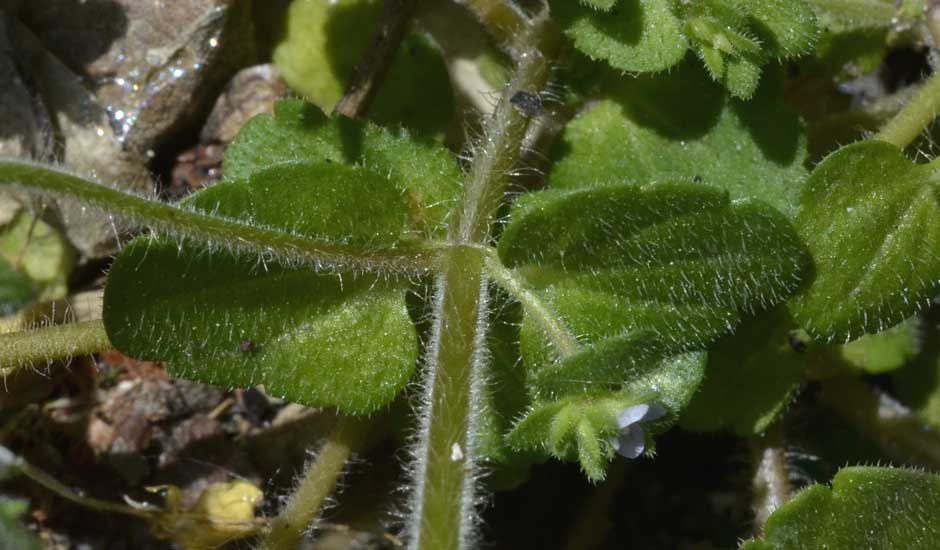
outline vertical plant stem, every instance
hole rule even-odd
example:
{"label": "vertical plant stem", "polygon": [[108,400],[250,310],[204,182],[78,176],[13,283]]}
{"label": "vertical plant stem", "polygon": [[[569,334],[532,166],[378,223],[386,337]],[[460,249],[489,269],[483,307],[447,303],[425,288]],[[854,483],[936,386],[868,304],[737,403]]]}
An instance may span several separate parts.
{"label": "vertical plant stem", "polygon": [[556,47],[557,38],[546,15],[541,16],[520,40],[520,44],[528,44],[528,50],[520,54],[517,69],[494,112],[484,127],[483,142],[474,152],[473,161],[465,187],[459,218],[453,226],[450,237],[454,241],[462,243],[481,243],[487,241],[496,210],[500,204],[510,173],[519,159],[523,140],[530,121],[528,114],[513,105],[511,99],[518,93],[538,94],[548,79],[550,71],[549,57]]}
{"label": "vertical plant stem", "polygon": [[752,483],[753,489],[754,532],[756,537],[762,535],[765,524],[772,513],[790,498],[791,490],[786,465],[784,431],[782,421],[777,421],[762,437],[756,438],[752,441],[752,453],[754,458],[755,470]]}
{"label": "vertical plant stem", "polygon": [[379,26],[374,33],[369,46],[354,70],[345,94],[334,107],[334,112],[352,118],[358,118],[367,112],[392,63],[401,43],[407,32],[418,0],[385,0],[382,14],[379,21]]}
{"label": "vertical plant stem", "polygon": [[272,521],[270,531],[259,547],[264,550],[293,550],[298,547],[306,531],[320,513],[327,498],[332,494],[350,456],[364,441],[368,428],[366,421],[352,417],[340,417],[315,459],[310,462],[299,484],[277,517]]}
{"label": "vertical plant stem", "polygon": [[510,170],[515,167],[529,121],[525,114],[514,108],[510,100],[518,92],[538,94],[548,78],[549,64],[545,54],[547,18],[543,16],[531,24],[520,42],[529,46],[520,56],[516,72],[484,130],[484,141],[475,152],[458,214],[450,225],[449,240],[456,245],[444,258],[444,268],[438,280],[434,309],[434,325],[426,368],[425,395],[418,446],[415,450],[415,483],[408,528],[409,547],[413,550],[459,550],[472,547],[475,537],[477,490],[476,433],[482,389],[484,384],[487,283],[483,273],[484,256],[478,245],[488,241],[495,214],[501,202]]}
{"label": "vertical plant stem", "polygon": [[924,83],[909,103],[882,128],[875,138],[903,148],[911,144],[937,116],[940,111],[940,73],[934,75]]}
{"label": "vertical plant stem", "polygon": [[429,377],[423,422],[423,431],[418,460],[417,483],[411,530],[409,534],[411,548],[423,550],[455,550],[465,548],[473,530],[474,486],[474,410],[481,385],[486,296],[479,253],[470,247],[451,253],[446,270],[439,279],[435,307],[436,317],[428,372]]}
{"label": "vertical plant stem", "polygon": [[525,30],[529,22],[527,18],[515,3],[502,0],[460,0],[465,6],[477,16],[491,34],[510,48],[514,48],[516,41]]}
{"label": "vertical plant stem", "polygon": [[101,320],[95,320],[4,334],[0,335],[0,376],[7,376],[19,367],[39,363],[45,363],[53,360],[93,354],[113,348],[108,338]]}

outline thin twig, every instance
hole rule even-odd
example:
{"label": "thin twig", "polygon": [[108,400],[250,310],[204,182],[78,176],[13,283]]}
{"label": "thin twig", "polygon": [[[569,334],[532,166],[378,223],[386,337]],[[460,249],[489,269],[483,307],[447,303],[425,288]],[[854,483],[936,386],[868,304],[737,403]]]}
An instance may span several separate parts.
{"label": "thin twig", "polygon": [[359,118],[367,112],[390,67],[393,60],[408,30],[417,4],[417,0],[385,0],[383,12],[379,21],[379,25],[366,52],[353,71],[345,94],[334,107],[334,113],[341,114],[350,118]]}
{"label": "thin twig", "polygon": [[341,417],[315,459],[309,463],[302,480],[277,517],[272,520],[270,531],[259,547],[263,550],[284,550],[296,548],[302,541],[304,534],[321,511],[325,502],[333,492],[338,480],[346,467],[347,461],[367,436],[368,428],[367,422],[353,417]]}

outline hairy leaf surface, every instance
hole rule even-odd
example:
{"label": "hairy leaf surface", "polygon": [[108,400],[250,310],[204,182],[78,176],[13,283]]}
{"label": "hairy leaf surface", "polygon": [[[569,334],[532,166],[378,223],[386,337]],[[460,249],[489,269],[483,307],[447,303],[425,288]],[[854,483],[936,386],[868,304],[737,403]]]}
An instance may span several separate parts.
{"label": "hairy leaf surface", "polygon": [[[186,242],[181,244],[168,239],[143,237],[132,242],[112,266],[105,295],[104,318],[110,340],[121,350],[136,357],[166,361],[174,375],[226,386],[264,385],[271,394],[313,406],[334,406],[348,413],[368,413],[392,400],[413,373],[418,351],[417,335],[407,312],[403,284],[370,276],[313,273],[307,268],[293,268]],[[249,179],[220,183],[188,199],[192,207],[220,215],[321,239],[374,246],[392,246],[406,229],[406,209],[400,193],[386,178],[365,169],[324,162],[280,164],[253,174]]]}
{"label": "hairy leaf surface", "polygon": [[853,467],[843,469],[833,478],[831,488],[818,484],[804,490],[772,515],[766,525],[764,538],[744,543],[742,550],[813,550],[824,548],[835,550],[853,550],[863,548],[878,550],[927,550],[935,548],[940,536],[940,523],[936,512],[940,504],[940,476],[923,472],[894,468]]}
{"label": "hairy leaf surface", "polygon": [[688,47],[686,39],[681,30],[681,22],[672,11],[669,0],[630,0],[617,2],[610,11],[596,11],[573,0],[555,0],[551,3],[552,15],[565,27],[565,34],[571,38],[578,49],[593,59],[603,59],[616,69],[629,72],[659,72],[674,66],[684,57]]}
{"label": "hairy leaf surface", "polygon": [[[602,186],[576,190],[547,190],[520,200],[500,243],[500,257],[547,307],[542,311],[526,310],[521,336],[523,359],[539,388],[550,395],[606,388],[630,379],[636,369],[674,353],[699,348],[736,325],[742,315],[775,306],[810,280],[813,263],[789,222],[774,209],[754,201],[731,202],[725,192],[694,184],[660,184],[644,188],[631,185]],[[582,344],[579,350],[560,361],[557,335],[545,315],[551,315]]]}
{"label": "hairy leaf surface", "polygon": [[781,75],[776,70],[768,74],[756,96],[747,102],[732,99],[698,67],[687,62],[668,75],[639,77],[620,86],[611,98],[603,100],[567,125],[555,154],[559,158],[550,175],[551,187],[570,189],[626,181],[638,184],[667,181],[695,181],[728,190],[733,198],[758,198],[789,214],[795,215],[801,186],[808,173],[804,166],[807,156],[804,124],[784,101]]}
{"label": "hairy leaf surface", "polygon": [[881,331],[900,322],[921,308],[940,291],[940,219],[935,215],[940,205],[937,187],[940,175],[935,164],[918,165],[907,159],[897,147],[883,142],[867,141],[848,146],[831,155],[814,170],[803,191],[797,225],[817,264],[817,277],[811,287],[792,302],[795,319],[817,338],[846,341],[868,333]]}
{"label": "hairy leaf surface", "polygon": [[384,176],[405,196],[413,226],[438,235],[444,231],[445,218],[455,202],[460,189],[460,171],[451,153],[438,145],[418,142],[404,130],[393,131],[368,123],[363,123],[340,117],[327,118],[317,106],[297,100],[285,100],[276,103],[274,115],[261,115],[254,118],[242,129],[225,153],[224,174],[225,180],[246,179],[255,172],[283,162],[322,161],[360,165]]}
{"label": "hairy leaf surface", "polygon": [[577,48],[592,58],[605,60],[614,68],[630,72],[659,72],[678,64],[690,49],[696,52],[715,81],[719,82],[735,96],[744,99],[750,98],[757,88],[763,66],[772,60],[791,58],[809,52],[817,39],[816,15],[803,0],[770,0],[758,2],[743,0],[708,0],[692,2],[673,2],[669,0],[610,0],[583,2],[557,0],[552,3],[553,15],[558,19]]}

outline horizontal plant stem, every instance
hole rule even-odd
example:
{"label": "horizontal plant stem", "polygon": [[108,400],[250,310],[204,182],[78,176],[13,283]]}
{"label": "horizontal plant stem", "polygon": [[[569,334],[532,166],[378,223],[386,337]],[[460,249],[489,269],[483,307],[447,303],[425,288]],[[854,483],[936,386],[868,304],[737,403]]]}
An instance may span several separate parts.
{"label": "horizontal plant stem", "polygon": [[580,346],[577,339],[560,320],[560,316],[551,310],[550,306],[525,286],[524,282],[519,280],[514,273],[503,265],[491,248],[485,256],[485,266],[487,274],[499,285],[523,305],[527,314],[537,321],[555,347],[560,356],[565,357],[572,355],[577,352]]}
{"label": "horizontal plant stem", "polygon": [[240,221],[217,217],[151,200],[116,190],[72,174],[62,169],[20,160],[0,159],[0,183],[16,184],[27,190],[75,201],[101,210],[108,214],[135,224],[144,225],[173,235],[256,254],[263,254],[290,263],[304,263],[319,268],[339,268],[422,273],[435,269],[438,253],[433,247],[420,243],[405,243],[396,248],[379,250],[322,241],[281,231],[250,225]]}
{"label": "horizontal plant stem", "polygon": [[882,128],[875,138],[903,148],[911,144],[940,113],[940,72],[929,78],[920,88],[910,102]]}
{"label": "horizontal plant stem", "polygon": [[315,458],[308,465],[302,479],[277,517],[272,520],[270,532],[259,547],[263,550],[292,550],[299,547],[304,534],[321,511],[326,500],[333,492],[350,456],[362,443],[368,430],[366,421],[352,417],[340,417],[336,424]]}
{"label": "horizontal plant stem", "polygon": [[821,395],[823,401],[850,423],[856,426],[881,446],[886,453],[904,461],[913,460],[919,464],[934,469],[940,468],[940,430],[929,427],[909,410],[894,399],[857,378],[849,377],[842,377],[825,381]]}
{"label": "horizontal plant stem", "polygon": [[108,338],[101,320],[94,320],[9,333],[0,334],[0,376],[7,376],[20,367],[33,364],[91,354],[112,349],[112,346]]}

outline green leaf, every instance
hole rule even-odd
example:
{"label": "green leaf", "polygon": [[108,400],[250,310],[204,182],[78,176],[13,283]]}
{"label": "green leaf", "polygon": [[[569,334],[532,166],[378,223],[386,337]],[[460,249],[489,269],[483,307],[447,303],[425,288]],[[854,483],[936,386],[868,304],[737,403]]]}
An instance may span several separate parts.
{"label": "green leaf", "polygon": [[[144,237],[131,242],[111,267],[104,300],[104,323],[111,342],[125,353],[145,359],[166,361],[174,375],[225,386],[264,385],[269,393],[312,406],[334,406],[347,413],[369,413],[392,400],[412,375],[418,355],[417,335],[406,310],[404,283],[371,276],[343,274],[320,274],[222,250],[207,250],[203,245]],[[362,168],[324,162],[280,164],[254,174],[247,180],[223,182],[187,199],[189,206],[223,216],[322,239],[373,246],[392,246],[405,230],[406,211],[401,195],[386,178]]]}
{"label": "green leaf", "polygon": [[9,224],[0,229],[0,256],[8,262],[20,265],[19,271],[30,282],[32,287],[29,292],[36,300],[47,301],[65,298],[68,293],[68,280],[74,261],[74,252],[59,231],[45,222],[32,216],[24,211],[20,211]]}
{"label": "green leaf", "polygon": [[[289,86],[325,111],[331,111],[344,92],[350,75],[369,46],[373,29],[377,28],[382,3],[376,0],[293,0],[287,12],[285,34],[273,51],[273,60]],[[412,34],[407,36],[392,62],[387,75],[369,113],[369,118],[381,124],[406,124],[422,136],[442,136],[454,117],[455,105],[448,72],[440,53],[421,35]]]}
{"label": "green leaf", "polygon": [[[562,460],[577,460],[588,477],[595,482],[605,478],[607,464],[615,454],[615,450],[608,440],[617,438],[617,415],[629,407],[641,403],[662,405],[669,415],[643,428],[649,433],[662,433],[674,423],[679,411],[684,408],[700,384],[704,370],[704,354],[693,353],[674,357],[652,365],[645,371],[629,378],[623,389],[586,396],[580,395],[534,405],[509,433],[507,440],[512,447],[520,451],[538,451]],[[648,435],[646,443],[652,442]]]}
{"label": "green leaf", "polygon": [[406,227],[406,209],[401,194],[386,178],[367,169],[328,162],[297,162],[280,164],[254,174],[247,180],[228,181],[208,188],[188,200],[187,204],[206,213],[241,220],[322,240],[373,247],[390,246],[399,240]]}
{"label": "green leaf", "polygon": [[5,497],[0,497],[0,548],[14,550],[40,550],[41,546],[39,540],[23,527],[21,517],[28,509],[28,505],[25,501],[9,499]]}
{"label": "green leaf", "polygon": [[810,288],[791,302],[795,319],[817,338],[846,341],[856,338],[867,332],[877,332],[899,323],[923,307],[940,289],[940,256],[935,251],[940,249],[940,221],[935,214],[939,207],[936,186],[940,176],[934,164],[918,165],[907,159],[897,147],[883,142],[868,141],[847,146],[831,155],[816,167],[804,188],[797,224],[798,230],[807,243],[817,266],[817,276]]}
{"label": "green leaf", "polygon": [[841,470],[833,479],[831,489],[825,486],[815,485],[803,491],[773,514],[767,522],[764,539],[745,543],[741,550],[814,550],[824,548],[834,550],[853,550],[863,548],[875,550],[933,550],[940,537],[940,522],[936,512],[940,504],[940,476],[923,472],[892,468],[852,467]]}
{"label": "green leaf", "polygon": [[576,47],[593,59],[603,59],[616,69],[628,72],[656,72],[665,70],[677,64],[685,56],[688,45],[685,37],[681,30],[681,23],[672,11],[669,0],[623,0],[609,12],[595,11],[572,0],[552,0],[552,15],[563,25],[565,34],[573,40]]}
{"label": "green leaf", "polygon": [[698,431],[713,431],[726,429],[744,437],[763,433],[785,408],[800,384],[808,362],[789,342],[793,325],[786,307],[778,307],[744,323],[735,333],[722,338],[709,350],[704,383],[683,414],[681,424],[683,428]]}
{"label": "green leaf", "polygon": [[919,352],[921,343],[920,324],[915,317],[889,329],[878,333],[865,335],[840,347],[839,352],[840,358],[850,365],[871,374],[881,374],[901,368]]}
{"label": "green leaf", "polygon": [[[741,314],[769,308],[781,302],[812,278],[812,261],[789,222],[775,210],[758,202],[740,201],[732,204],[726,192],[694,184],[661,184],[650,186],[616,185],[575,190],[548,190],[522,198],[518,203],[498,248],[501,258],[546,306],[542,311],[526,308],[521,336],[522,356],[538,387],[549,395],[608,388],[625,380],[649,362],[683,351],[700,348],[738,323]],[[579,351],[561,360],[558,342],[545,315],[556,315],[558,320],[582,345]]]}
{"label": "green leaf", "polygon": [[36,299],[36,292],[28,278],[16,270],[4,259],[0,257],[0,316],[4,316],[12,314],[32,302]]}
{"label": "green leaf", "polygon": [[386,177],[406,198],[412,226],[439,235],[443,234],[446,218],[460,191],[461,174],[452,154],[440,146],[416,141],[404,130],[394,131],[340,117],[327,118],[320,109],[311,104],[296,100],[286,100],[276,103],[274,115],[260,115],[249,121],[226,151],[224,165],[225,180],[246,179],[255,172],[283,162],[312,161],[358,164]]}
{"label": "green leaf", "polygon": [[726,59],[722,57],[720,52],[703,47],[700,52],[711,77],[729,91],[734,96],[739,99],[748,100],[754,96],[761,80],[762,63],[760,59],[752,56],[743,56],[730,57]]}
{"label": "green leaf", "polygon": [[757,2],[749,0],[737,0],[732,2],[734,6],[743,10],[750,18],[749,28],[755,33],[768,55],[782,59],[795,57],[810,52],[815,44],[818,34],[816,16],[810,6],[802,0],[761,0]]}
{"label": "green leaf", "polygon": [[757,2],[746,0],[701,0],[693,2],[672,2],[668,0],[625,0],[618,5],[608,0],[593,0],[580,3],[566,0],[555,0],[551,3],[553,16],[563,25],[565,34],[573,40],[575,47],[593,59],[603,59],[616,69],[627,72],[659,72],[677,65],[691,48],[698,54],[715,80],[721,83],[735,96],[744,99],[750,98],[757,88],[763,66],[773,59],[787,59],[810,52],[818,35],[816,16],[804,0],[772,0]]}
{"label": "green leaf", "polygon": [[687,62],[668,75],[639,77],[619,87],[611,99],[603,100],[567,125],[555,154],[559,158],[550,175],[551,187],[570,189],[617,182],[698,181],[727,190],[733,198],[757,198],[774,206],[783,212],[795,215],[800,187],[808,174],[804,167],[807,145],[803,122],[784,102],[782,77],[776,70],[768,74],[755,97],[747,102],[729,99],[720,86],[712,83],[701,68]]}

